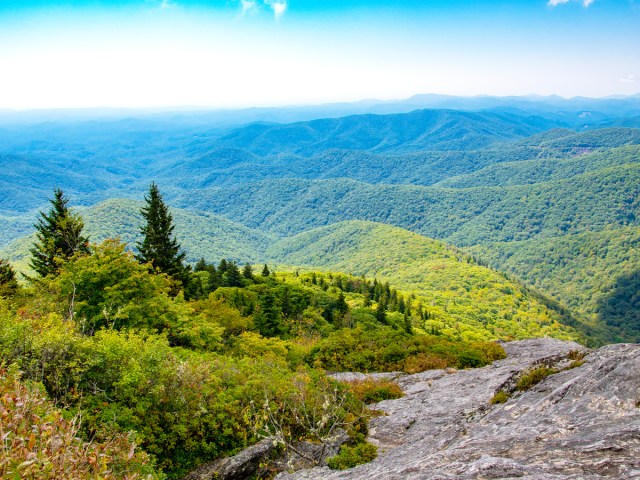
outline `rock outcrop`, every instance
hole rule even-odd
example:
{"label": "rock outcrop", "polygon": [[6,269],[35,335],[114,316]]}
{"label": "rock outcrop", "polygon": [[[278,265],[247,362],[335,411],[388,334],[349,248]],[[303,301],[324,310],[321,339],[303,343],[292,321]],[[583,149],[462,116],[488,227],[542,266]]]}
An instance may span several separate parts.
{"label": "rock outcrop", "polygon": [[211,480],[215,479],[236,480],[244,480],[257,474],[261,473],[264,460],[272,455],[276,447],[271,439],[264,439],[258,443],[245,449],[238,454],[232,457],[223,458],[213,462],[203,465],[183,478],[182,480]]}
{"label": "rock outcrop", "polygon": [[[640,345],[610,345],[586,354],[583,364],[570,362],[584,348],[577,344],[550,339],[537,339],[503,344],[509,357],[484,368],[459,371],[429,371],[414,375],[397,375],[396,379],[406,394],[404,398],[381,402],[371,407],[387,414],[371,420],[369,441],[379,446],[379,457],[372,462],[346,471],[332,471],[325,467],[278,475],[277,480],[362,479],[444,480],[487,479],[563,480],[618,479],[640,479]],[[525,392],[515,391],[516,382],[523,372],[542,364],[555,367],[560,370]],[[505,403],[491,406],[489,401],[500,389],[514,394]]]}

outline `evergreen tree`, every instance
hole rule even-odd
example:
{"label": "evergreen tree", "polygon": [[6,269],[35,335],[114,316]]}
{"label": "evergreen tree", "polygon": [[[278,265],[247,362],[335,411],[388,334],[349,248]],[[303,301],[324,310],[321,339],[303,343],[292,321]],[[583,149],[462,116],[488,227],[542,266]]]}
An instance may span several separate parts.
{"label": "evergreen tree", "polygon": [[349,309],[348,305],[346,302],[345,297],[342,291],[341,291],[339,295],[338,299],[336,303],[336,309],[343,315],[347,313]]}
{"label": "evergreen tree", "polygon": [[10,296],[14,294],[18,288],[18,285],[15,272],[10,264],[4,259],[0,259],[0,296]]}
{"label": "evergreen tree", "polygon": [[386,313],[386,309],[384,304],[381,300],[381,302],[379,302],[376,309],[375,316],[377,321],[383,324],[388,324],[387,319]]}
{"label": "evergreen tree", "polygon": [[222,284],[227,287],[242,287],[242,277],[238,267],[235,261],[233,262],[228,262],[226,270],[222,277]]}
{"label": "evergreen tree", "polygon": [[195,265],[193,269],[194,272],[208,271],[208,266],[204,258],[201,258]]}
{"label": "evergreen tree", "polygon": [[82,235],[84,225],[80,216],[71,212],[68,206],[68,200],[61,189],[54,188],[54,198],[50,200],[52,207],[48,213],[40,212],[40,217],[35,225],[36,231],[36,241],[30,251],[32,257],[30,263],[31,268],[42,277],[57,273],[60,267],[76,253],[89,254],[88,238]]}
{"label": "evergreen tree", "polygon": [[411,318],[408,314],[404,313],[404,326],[405,332],[409,334],[413,334],[413,328]]}
{"label": "evergreen tree", "polygon": [[142,263],[150,263],[156,271],[167,274],[185,285],[188,278],[188,269],[183,263],[185,255],[173,234],[174,226],[172,216],[162,198],[157,186],[152,182],[148,194],[145,198],[146,204],[141,211],[146,223],[141,229],[143,240],[137,243],[139,254],[135,257]]}
{"label": "evergreen tree", "polygon": [[398,295],[397,306],[397,311],[401,313],[405,313],[406,305],[404,298],[402,295]]}
{"label": "evergreen tree", "polygon": [[269,277],[270,273],[270,271],[267,265],[265,264],[264,263],[264,267],[261,274],[264,277]]}
{"label": "evergreen tree", "polygon": [[207,270],[209,272],[209,276],[207,288],[208,292],[212,292],[216,290],[221,284],[220,274],[216,269],[214,265],[208,265]]}
{"label": "evergreen tree", "polygon": [[223,258],[219,263],[218,268],[218,272],[220,276],[224,275],[227,271],[229,262],[227,262],[227,260]]}
{"label": "evergreen tree", "polygon": [[250,280],[254,280],[254,276],[252,268],[253,267],[249,264],[245,264],[242,274],[244,278]]}
{"label": "evergreen tree", "polygon": [[259,298],[259,310],[254,317],[254,325],[262,336],[267,337],[274,337],[285,333],[285,328],[281,320],[281,310],[278,306],[276,296],[272,291],[268,290]]}

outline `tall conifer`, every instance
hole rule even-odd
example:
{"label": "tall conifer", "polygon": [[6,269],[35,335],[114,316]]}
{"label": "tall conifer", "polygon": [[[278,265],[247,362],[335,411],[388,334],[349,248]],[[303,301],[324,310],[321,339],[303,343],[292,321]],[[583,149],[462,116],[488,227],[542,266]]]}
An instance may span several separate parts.
{"label": "tall conifer", "polygon": [[15,293],[18,288],[18,284],[16,278],[16,274],[9,262],[5,260],[0,258],[0,297],[5,296],[9,296]]}
{"label": "tall conifer", "polygon": [[186,254],[180,251],[181,247],[173,234],[174,228],[172,215],[164,202],[156,184],[152,182],[150,186],[148,196],[145,196],[146,205],[142,208],[141,212],[145,220],[145,225],[141,227],[142,241],[136,244],[139,252],[136,258],[142,263],[150,263],[156,271],[167,274],[175,279],[185,283],[188,277],[187,269],[183,263]]}
{"label": "tall conifer", "polygon": [[32,257],[30,263],[31,268],[42,277],[56,273],[67,260],[77,253],[89,254],[88,239],[82,233],[84,225],[81,217],[71,212],[68,206],[68,199],[60,188],[54,188],[54,198],[50,200],[52,207],[48,213],[40,212],[40,217],[35,225],[36,230],[36,241],[30,251]]}

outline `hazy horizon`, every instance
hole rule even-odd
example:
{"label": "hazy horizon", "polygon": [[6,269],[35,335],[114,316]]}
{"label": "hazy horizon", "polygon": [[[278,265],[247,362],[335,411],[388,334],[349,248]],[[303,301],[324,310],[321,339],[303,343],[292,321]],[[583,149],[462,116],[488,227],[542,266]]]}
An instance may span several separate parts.
{"label": "hazy horizon", "polygon": [[94,108],[168,109],[175,108],[233,109],[256,107],[308,106],[375,99],[382,101],[399,100],[423,93],[457,96],[525,96],[529,95],[596,98],[638,94],[640,73],[640,3],[636,0],[528,0],[520,2],[489,0],[474,2],[409,0],[398,4],[369,0],[320,1],[316,0],[121,0],[108,2],[69,0],[6,0],[0,6],[0,109],[28,110]]}
{"label": "hazy horizon", "polygon": [[[520,99],[543,100],[555,98],[564,101],[580,99],[597,101],[602,100],[618,100],[630,98],[640,98],[640,91],[626,95],[610,95],[599,97],[580,96],[568,97],[555,94],[545,95],[529,94],[509,96],[487,95],[482,94],[474,95],[451,95],[436,93],[417,93],[405,98],[382,99],[376,98],[364,98],[351,101],[318,103],[280,104],[257,106],[222,107],[191,105],[162,105],[141,107],[131,106],[101,106],[25,108],[0,108],[0,113],[7,114],[18,114],[56,112],[75,112],[82,113],[101,112],[146,113],[150,114],[161,113],[187,113],[191,112],[197,113],[251,110],[266,110],[318,108],[345,105],[345,106],[363,104],[379,105],[409,102],[413,97],[430,96],[455,99],[479,100],[484,99]],[[450,109],[446,107],[432,107],[437,108]]]}

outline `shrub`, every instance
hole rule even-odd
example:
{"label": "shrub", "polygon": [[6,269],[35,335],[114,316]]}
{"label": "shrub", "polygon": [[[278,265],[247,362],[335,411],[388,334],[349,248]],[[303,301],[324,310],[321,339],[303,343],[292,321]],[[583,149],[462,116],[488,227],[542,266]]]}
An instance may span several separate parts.
{"label": "shrub", "polygon": [[579,367],[585,363],[585,360],[573,360],[566,368],[566,370],[568,370]]}
{"label": "shrub", "polygon": [[491,398],[490,403],[492,405],[505,403],[508,400],[509,396],[505,391],[501,390],[499,392],[495,393],[493,397]]}
{"label": "shrub", "polygon": [[516,388],[521,391],[525,391],[529,389],[543,380],[543,379],[552,374],[557,373],[557,371],[547,367],[543,366],[535,369],[521,376],[517,383]]}
{"label": "shrub", "polygon": [[327,463],[329,468],[342,470],[354,467],[361,464],[367,463],[373,460],[377,457],[377,447],[369,443],[362,443],[354,446],[348,445],[343,445],[337,455],[329,459]]}
{"label": "shrub", "polygon": [[576,350],[572,350],[567,354],[568,359],[576,361],[577,360],[581,360],[585,357],[586,353],[583,351]]}
{"label": "shrub", "polygon": [[449,364],[446,359],[433,354],[421,353],[408,357],[405,361],[403,371],[410,374],[419,373],[427,370],[436,369],[442,369],[447,368]]}
{"label": "shrub", "polygon": [[346,382],[351,392],[360,400],[366,404],[376,403],[384,400],[401,398],[404,395],[399,385],[395,382],[389,380],[368,378],[366,379]]}
{"label": "shrub", "polygon": [[3,440],[0,444],[0,478],[98,478],[106,480],[125,478],[132,480],[144,478],[164,478],[154,473],[149,456],[137,448],[130,435],[119,433],[102,435],[102,441],[92,440],[87,442],[79,438],[80,424],[78,415],[69,421],[46,399],[42,390],[22,383],[15,372],[0,366],[0,436]]}

